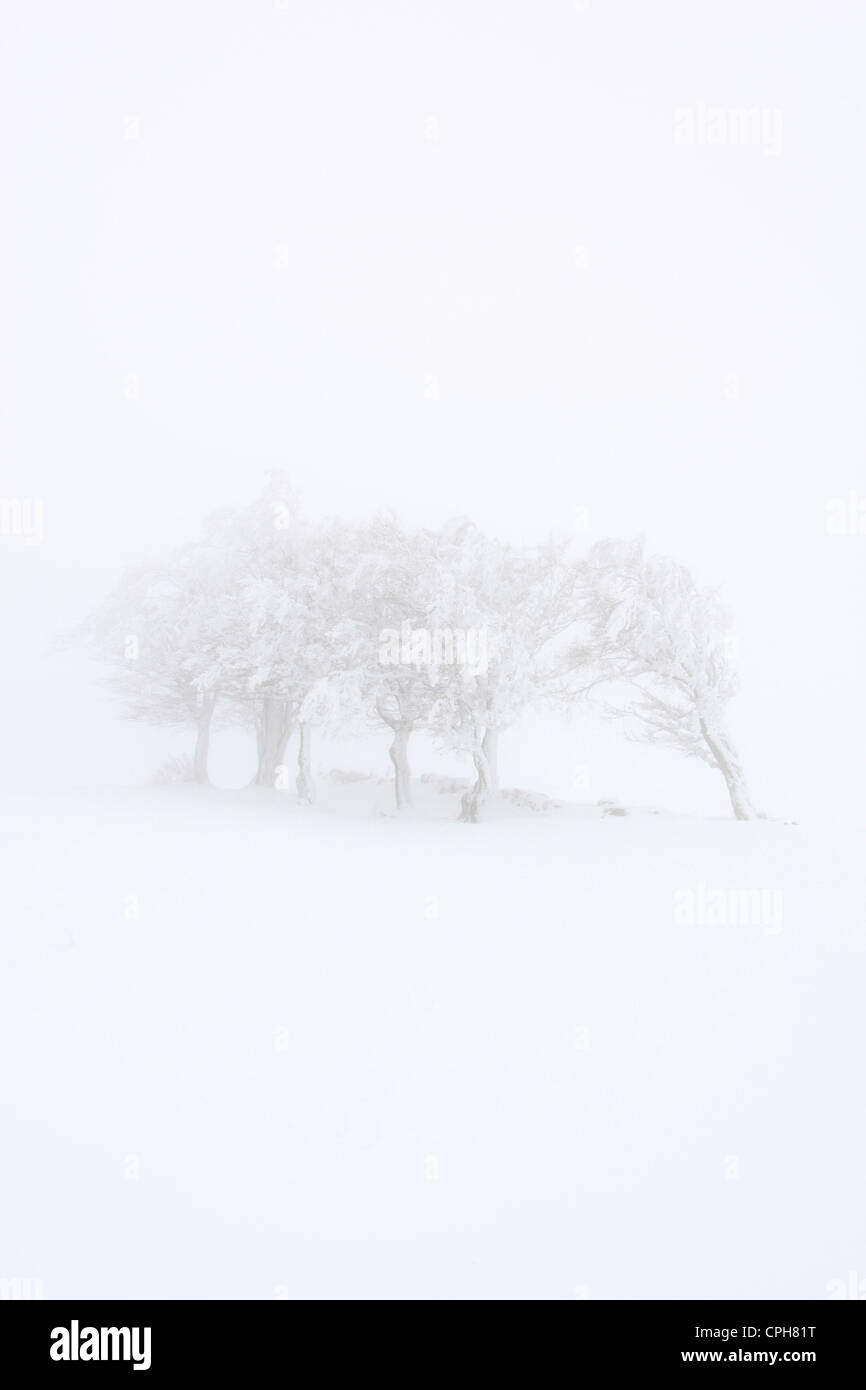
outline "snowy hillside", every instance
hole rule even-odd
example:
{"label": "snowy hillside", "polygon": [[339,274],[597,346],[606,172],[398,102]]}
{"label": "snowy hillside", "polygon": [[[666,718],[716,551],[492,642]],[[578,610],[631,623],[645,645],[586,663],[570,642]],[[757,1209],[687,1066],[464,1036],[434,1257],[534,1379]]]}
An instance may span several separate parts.
{"label": "snowy hillside", "polygon": [[483,824],[457,823],[458,790],[418,780],[415,812],[396,817],[389,783],[323,779],[315,808],[273,791],[170,786],[18,798],[0,811],[3,899],[0,957],[0,1036],[6,1063],[0,1182],[19,1199],[6,1208],[0,1269],[42,1281],[45,1297],[223,1297],[554,1298],[826,1297],[828,1282],[865,1267],[866,1217],[860,1197],[866,1150],[862,1107],[850,1101],[851,1062],[862,1054],[866,833],[561,804],[537,812],[517,798],[496,803]]}

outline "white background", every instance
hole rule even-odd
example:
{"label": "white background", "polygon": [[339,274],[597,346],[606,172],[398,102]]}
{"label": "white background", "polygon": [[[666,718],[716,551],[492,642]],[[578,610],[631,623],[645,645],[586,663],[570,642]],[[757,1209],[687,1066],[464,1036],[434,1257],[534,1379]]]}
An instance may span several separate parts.
{"label": "white background", "polygon": [[[849,1239],[863,1141],[842,1118],[861,1068],[854,1025],[854,965],[861,961],[866,535],[828,535],[825,504],[852,491],[866,500],[864,406],[863,10],[802,0],[44,1],[7,9],[1,66],[2,497],[42,500],[42,544],[1,536],[2,767],[11,931],[5,1059],[19,1058],[6,1096],[19,1217],[1,1275],[36,1275],[55,1291],[267,1294],[289,1277],[279,1252],[227,1242],[222,1222],[250,1214],[237,1194],[261,1192],[256,1229],[280,1228],[282,1169],[266,1145],[274,1110],[244,1074],[232,976],[271,978],[275,958],[254,942],[274,898],[294,918],[304,901],[282,850],[280,819],[222,821],[210,840],[211,810],[191,808],[187,840],[169,812],[143,800],[140,823],[166,838],[134,858],[141,826],[109,836],[113,812],[92,813],[83,789],[143,783],[189,736],[126,726],[92,683],[97,673],[52,643],[93,607],[128,562],[194,534],[205,512],[253,499],[271,467],[286,468],[308,514],[361,516],[392,505],[410,522],[464,513],[507,540],[571,529],[587,509],[586,540],[642,533],[706,582],[720,585],[735,615],[742,688],[731,719],[756,799],[773,816],[817,828],[809,849],[774,825],[752,828],[770,839],[711,843],[697,820],[692,829],[635,830],[625,867],[617,847],[592,841],[611,873],[581,895],[579,882],[522,899],[500,863],[518,850],[569,866],[580,840],[528,829],[452,880],[427,843],[378,842],[383,883],[393,860],[410,861],[412,911],[449,882],[468,913],[433,977],[463,980],[457,942],[473,920],[488,945],[469,936],[479,1013],[456,1011],[449,1064],[433,1091],[450,1117],[493,1019],[512,1039],[513,1054],[492,1044],[483,1086],[519,1097],[516,1133],[488,1113],[486,1151],[455,1209],[427,1217],[439,1240],[483,1208],[502,1153],[514,1166],[493,1228],[497,1275],[478,1289],[568,1297],[571,1286],[601,1288],[606,1296],[818,1295],[860,1259],[863,1231]],[[561,1197],[576,1169],[556,1121],[542,1122],[532,1143],[531,1114],[545,1095],[549,1038],[521,1041],[508,1028],[528,1002],[485,1006],[486,951],[497,954],[495,928],[550,923],[566,899],[585,939],[619,924],[582,976],[624,1049],[615,1066],[654,1057],[672,1082],[645,1114],[642,1101],[611,1118],[584,1095],[583,1154],[605,1133],[597,1170],[624,1225],[604,1216],[581,1259],[528,1238],[529,1260],[501,1256],[519,1248],[533,1202]],[[611,728],[531,719],[502,740],[504,778],[564,798],[594,801],[602,795],[701,817],[729,815],[722,780],[704,767],[615,738]],[[670,890],[701,879],[746,887],[784,885],[792,955],[723,963],[664,938]],[[201,1040],[193,1088],[226,1108],[218,1125],[239,1142],[245,1096],[262,1169],[227,1158],[201,1113],[153,1160],[167,1183],[130,1216],[112,1187],[127,1154],[172,1134],[191,1090],[174,1092],[165,1115],[153,1099],[180,1074],[181,1036]],[[364,896],[365,827],[337,843],[347,856],[342,907],[320,884],[331,881],[335,849],[324,817],[297,831],[321,853],[321,883],[301,877],[304,892],[333,907],[311,967],[328,1018],[327,962],[340,958],[347,911],[360,938],[401,918],[384,889]],[[706,1170],[757,1144],[761,1181],[738,1219],[714,1205],[694,1173],[667,1166],[664,1135],[709,1133]],[[678,145],[674,112],[699,105],[780,111],[782,145]],[[396,1240],[416,1238],[412,1196],[404,1210],[384,1166],[380,1210],[368,1194],[313,1203],[312,1242],[326,1230],[371,1239],[359,1215],[368,1199]],[[374,1046],[348,1004],[332,1015],[375,1056],[355,1099],[366,1124],[401,1052],[411,1055],[411,1009]],[[163,904],[127,960],[112,934],[128,893]],[[250,736],[220,735],[214,761],[223,788],[241,787],[252,773]],[[784,1077],[768,1120],[729,1124],[754,1078]],[[356,1246],[334,1273],[325,1255],[306,1251],[323,1289],[364,1287]],[[652,1212],[686,1191],[668,1264]],[[245,996],[268,1049],[286,1002]],[[342,762],[386,773],[385,738],[340,753]],[[667,961],[628,1046],[642,972]],[[407,1149],[411,1172],[448,1140],[419,1132]],[[383,979],[383,938],[370,935],[369,1010]],[[167,1193],[188,1190],[203,1226],[187,1229]],[[444,1256],[436,1292],[476,1288]],[[702,1053],[701,1008],[706,992],[718,1053]],[[319,1075],[326,1098],[346,1082],[335,1058]],[[798,1244],[784,1212],[800,1203],[810,1235]],[[562,1037],[587,1021],[590,995],[563,1018]],[[641,1154],[619,1187],[610,1154]],[[214,863],[214,843],[239,880],[227,890]],[[557,1006],[540,986],[529,1002],[540,1018]],[[403,1278],[380,1263],[377,1288],[393,1292]],[[201,1255],[176,1262],[173,1241],[190,1239]],[[514,957],[515,982],[547,956]],[[589,768],[590,793],[573,790],[576,765]],[[323,1121],[321,1151],[332,1157],[339,1144]],[[139,1002],[125,1010],[98,1004],[106,994]],[[662,875],[654,945],[653,875]],[[637,896],[617,897],[624,872]]]}

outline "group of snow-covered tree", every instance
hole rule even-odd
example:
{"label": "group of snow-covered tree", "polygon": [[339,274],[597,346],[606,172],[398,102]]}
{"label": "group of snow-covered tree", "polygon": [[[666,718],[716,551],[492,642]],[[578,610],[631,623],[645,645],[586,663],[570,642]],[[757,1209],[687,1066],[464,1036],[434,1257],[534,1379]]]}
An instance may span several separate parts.
{"label": "group of snow-covered tree", "polygon": [[296,794],[306,803],[314,800],[311,748],[315,734],[388,730],[397,808],[411,805],[410,741],[416,730],[428,733],[439,746],[471,756],[476,779],[461,801],[461,818],[475,821],[497,788],[497,741],[532,706],[565,711],[591,699],[623,722],[628,735],[700,758],[723,775],[735,815],[742,820],[756,815],[727,727],[726,708],[735,689],[726,616],[714,590],[698,587],[687,570],[669,558],[647,555],[642,542],[603,541],[578,556],[572,538],[553,538],[534,546],[507,545],[461,518],[434,530],[404,527],[388,514],[364,523],[306,521],[283,474],[275,474],[261,496],[246,508],[221,510],[209,518],[200,539],[129,570],[82,632],[87,645],[110,669],[108,681],[131,717],[166,726],[190,725],[196,731],[190,776],[206,782],[211,729],[241,724],[256,731],[258,786],[286,787],[286,745],[297,731]]}

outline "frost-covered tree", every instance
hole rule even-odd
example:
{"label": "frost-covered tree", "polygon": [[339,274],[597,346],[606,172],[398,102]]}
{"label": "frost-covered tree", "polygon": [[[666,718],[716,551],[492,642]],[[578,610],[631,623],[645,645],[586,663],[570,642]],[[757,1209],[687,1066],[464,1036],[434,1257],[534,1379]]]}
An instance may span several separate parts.
{"label": "frost-covered tree", "polygon": [[224,588],[224,575],[219,549],[207,539],[130,568],[95,614],[83,626],[78,635],[110,671],[104,683],[122,702],[128,717],[167,727],[195,726],[196,738],[192,763],[194,780],[207,782],[209,741],[218,695],[213,674],[213,655],[220,641],[217,628]]}
{"label": "frost-covered tree", "polygon": [[[615,692],[609,711],[625,717],[628,733],[644,742],[664,746],[701,759],[722,773],[736,818],[752,819],[756,814],[727,725],[727,707],[739,684],[731,659],[728,616],[715,589],[698,586],[687,569],[668,557],[646,554],[642,539],[630,542],[604,541],[593,547],[583,564],[580,609],[583,636],[570,650],[571,669],[580,668],[582,689],[603,686]],[[593,673],[590,682],[582,679],[589,663]]]}
{"label": "frost-covered tree", "polygon": [[307,588],[301,599],[298,628],[304,652],[296,684],[299,738],[296,788],[300,800],[310,803],[315,799],[311,758],[312,742],[316,729],[327,735],[336,735],[365,725],[363,662],[369,655],[363,625],[360,630],[355,613],[359,578],[359,553],[357,527],[333,518],[317,528],[307,547]]}
{"label": "frost-covered tree", "polygon": [[547,678],[543,655],[548,644],[573,622],[573,594],[577,572],[568,559],[567,542],[553,539],[539,547],[514,547],[489,538],[470,523],[461,520],[443,528],[438,539],[440,579],[434,612],[436,624],[456,634],[463,632],[468,659],[445,666],[434,713],[434,726],[441,743],[471,755],[477,779],[461,801],[461,819],[477,821],[486,802],[498,788],[498,743],[500,734],[518,720],[529,705],[538,699]]}
{"label": "frost-covered tree", "polygon": [[205,676],[231,710],[236,723],[252,725],[256,735],[257,763],[253,784],[273,788],[278,782],[287,744],[297,716],[297,702],[287,670],[286,652],[294,636],[293,621],[307,566],[308,529],[299,518],[296,498],[284,473],[274,471],[261,495],[247,507],[220,512],[209,524],[209,538],[220,555],[224,580],[219,609],[212,614],[212,627],[220,641],[212,644]]}
{"label": "frost-covered tree", "polygon": [[261,548],[250,557],[247,575],[239,582],[237,603],[245,618],[239,626],[244,635],[229,672],[235,687],[262,701],[262,713],[257,724],[259,759],[256,781],[261,785],[277,785],[284,771],[283,759],[289,735],[297,728],[299,737],[296,789],[301,800],[310,803],[314,798],[311,755],[313,731],[317,726],[333,729],[340,725],[342,707],[357,703],[356,634],[349,613],[354,556],[345,527],[336,522],[316,528],[294,520],[284,541]]}
{"label": "frost-covered tree", "polygon": [[403,529],[392,515],[384,515],[357,529],[354,536],[357,558],[349,583],[351,594],[348,611],[353,629],[359,699],[373,727],[385,725],[393,734],[388,754],[394,768],[396,807],[401,809],[412,806],[412,786],[408,751],[411,732],[428,726],[437,697],[438,669],[433,659],[431,631],[431,593],[437,582],[435,535],[429,531]]}

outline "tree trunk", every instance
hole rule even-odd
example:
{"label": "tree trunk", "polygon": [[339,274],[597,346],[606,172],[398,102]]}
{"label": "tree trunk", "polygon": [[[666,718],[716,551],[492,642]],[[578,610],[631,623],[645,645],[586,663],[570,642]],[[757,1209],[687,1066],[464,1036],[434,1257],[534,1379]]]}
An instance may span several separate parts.
{"label": "tree trunk", "polygon": [[299,728],[298,773],[296,785],[299,800],[307,804],[312,804],[315,799],[315,792],[311,769],[311,750],[312,728],[308,721],[301,721]]}
{"label": "tree trunk", "polygon": [[490,782],[490,787],[492,794],[499,790],[498,765],[498,730],[488,727],[485,732],[482,743],[482,747],[488,763]]}
{"label": "tree trunk", "polygon": [[193,761],[194,775],[194,780],[199,783],[205,784],[209,783],[208,762],[210,733],[213,714],[216,703],[216,696],[212,694],[202,696],[202,702],[199,708],[197,718],[197,729]]}
{"label": "tree trunk", "polygon": [[748,820],[756,818],[758,814],[751,800],[741,765],[724,732],[711,731],[702,719],[700,725],[702,734],[715,762],[725,781],[734,814],[738,820]]}
{"label": "tree trunk", "polygon": [[292,725],[291,712],[287,700],[277,697],[266,697],[256,722],[258,765],[253,785],[274,788],[276,787]]}
{"label": "tree trunk", "polygon": [[474,786],[463,795],[461,802],[461,811],[459,819],[465,822],[473,823],[478,821],[483,807],[494,788],[494,776],[483,740],[476,745],[472,755],[477,777]]}
{"label": "tree trunk", "polygon": [[408,742],[412,727],[411,723],[403,723],[393,726],[394,736],[388,753],[395,769],[395,799],[398,810],[412,806],[411,774],[408,758]]}

